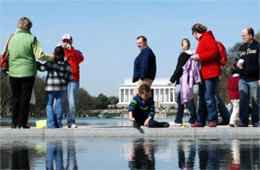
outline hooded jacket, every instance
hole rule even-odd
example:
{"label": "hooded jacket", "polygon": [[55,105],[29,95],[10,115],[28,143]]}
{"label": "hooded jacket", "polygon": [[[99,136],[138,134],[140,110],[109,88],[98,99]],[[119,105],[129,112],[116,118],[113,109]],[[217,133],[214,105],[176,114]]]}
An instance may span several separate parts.
{"label": "hooded jacket", "polygon": [[210,31],[206,31],[208,32],[203,33],[199,40],[199,44],[198,44],[196,52],[199,56],[199,59],[201,63],[201,75],[203,80],[204,80],[217,77],[221,74],[221,70],[219,62],[217,58],[218,56],[218,49],[217,44],[214,37],[212,32]]}

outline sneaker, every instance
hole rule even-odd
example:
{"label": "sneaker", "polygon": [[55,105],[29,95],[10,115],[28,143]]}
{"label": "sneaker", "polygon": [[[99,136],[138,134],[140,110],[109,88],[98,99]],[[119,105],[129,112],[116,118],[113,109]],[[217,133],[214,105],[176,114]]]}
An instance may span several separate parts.
{"label": "sneaker", "polygon": [[72,124],[67,127],[69,128],[78,128],[76,124]]}
{"label": "sneaker", "polygon": [[210,122],[209,125],[209,127],[216,127],[218,125],[216,123]]}
{"label": "sneaker", "polygon": [[222,122],[217,125],[228,125],[230,123],[226,122],[222,121],[224,122]]}
{"label": "sneaker", "polygon": [[182,123],[170,122],[170,124],[171,126],[180,127],[182,126]]}
{"label": "sneaker", "polygon": [[169,127],[169,123],[165,122],[163,122],[163,127],[168,128]]}
{"label": "sneaker", "polygon": [[257,122],[253,124],[253,127],[260,127],[260,124]]}
{"label": "sneaker", "polygon": [[133,125],[134,128],[140,128],[140,125],[138,123],[134,122]]}
{"label": "sneaker", "polygon": [[235,127],[235,125],[233,124],[229,124],[229,127]]}
{"label": "sneaker", "polygon": [[240,122],[241,123],[238,123],[236,127],[248,127],[248,125],[246,125]]}
{"label": "sneaker", "polygon": [[194,123],[190,125],[192,126],[190,127],[205,127],[203,126],[198,123]]}

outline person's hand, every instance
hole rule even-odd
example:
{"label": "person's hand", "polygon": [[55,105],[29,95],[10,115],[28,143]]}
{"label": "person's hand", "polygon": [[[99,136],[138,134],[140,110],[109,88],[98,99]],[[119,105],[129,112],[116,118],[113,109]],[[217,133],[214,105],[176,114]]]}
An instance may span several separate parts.
{"label": "person's hand", "polygon": [[172,85],[172,82],[170,81],[168,81],[168,86]]}
{"label": "person's hand", "polygon": [[199,61],[199,55],[197,54],[195,54],[191,56],[192,59],[197,61],[198,59]]}
{"label": "person's hand", "polygon": [[258,85],[260,88],[260,80],[258,80]]}
{"label": "person's hand", "polygon": [[135,122],[135,118],[133,117],[129,117],[129,120],[133,122]]}
{"label": "person's hand", "polygon": [[71,45],[68,43],[64,43],[61,45],[69,50],[71,50]]}
{"label": "person's hand", "polygon": [[149,127],[149,123],[152,118],[149,116],[144,123],[145,128],[146,127]]}
{"label": "person's hand", "polygon": [[240,69],[244,68],[243,67],[243,63],[237,62],[237,65],[236,66]]}

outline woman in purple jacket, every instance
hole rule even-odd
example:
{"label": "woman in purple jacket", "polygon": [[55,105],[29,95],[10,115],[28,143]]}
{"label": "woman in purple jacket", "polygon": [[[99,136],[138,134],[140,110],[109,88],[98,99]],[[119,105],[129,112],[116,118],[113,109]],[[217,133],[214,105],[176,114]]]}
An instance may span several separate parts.
{"label": "woman in purple jacket", "polygon": [[[182,52],[179,56],[177,65],[175,70],[169,81],[168,85],[170,85],[173,83],[180,84],[180,77],[182,76],[183,72],[182,68],[191,56],[192,55],[192,51],[190,49],[190,42],[188,39],[184,38],[181,43],[182,48]],[[180,92],[179,92],[177,100],[178,106],[177,115],[174,122],[172,123],[171,124],[171,125],[176,126],[180,126],[182,125],[182,121],[184,110],[184,104],[181,103],[181,99]],[[192,98],[190,101],[186,103],[190,112],[190,116],[189,123],[191,124],[195,123],[196,119],[196,110],[195,106],[194,101]]]}

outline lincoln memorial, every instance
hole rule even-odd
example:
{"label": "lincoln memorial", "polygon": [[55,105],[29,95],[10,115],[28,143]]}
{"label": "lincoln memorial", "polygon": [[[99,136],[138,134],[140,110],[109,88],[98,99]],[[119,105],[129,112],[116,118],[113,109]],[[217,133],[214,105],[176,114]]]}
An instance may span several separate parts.
{"label": "lincoln memorial", "polygon": [[[155,106],[158,107],[165,107],[169,108],[173,106],[177,107],[177,104],[175,100],[175,87],[174,85],[168,86],[168,84],[167,84],[169,80],[168,78],[158,78],[153,81],[152,88],[151,86],[153,98],[155,102]],[[123,84],[122,83],[119,87],[119,103],[116,105],[119,107],[128,107],[128,106],[132,99],[134,95],[136,87],[136,83],[132,83],[132,79],[130,78],[125,78]]]}

